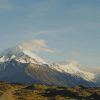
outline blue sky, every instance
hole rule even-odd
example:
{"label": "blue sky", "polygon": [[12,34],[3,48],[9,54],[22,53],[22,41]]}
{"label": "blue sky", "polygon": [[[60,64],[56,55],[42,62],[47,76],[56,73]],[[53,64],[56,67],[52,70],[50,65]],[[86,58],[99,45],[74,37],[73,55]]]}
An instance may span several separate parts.
{"label": "blue sky", "polygon": [[37,40],[45,40],[47,46],[59,52],[55,53],[45,52],[38,52],[38,54],[44,58],[49,60],[50,61],[64,61],[75,60],[88,67],[93,66],[98,67],[96,66],[100,66],[100,14],[100,0],[0,0],[0,51],[2,51],[6,48],[11,47],[19,43],[24,41]]}

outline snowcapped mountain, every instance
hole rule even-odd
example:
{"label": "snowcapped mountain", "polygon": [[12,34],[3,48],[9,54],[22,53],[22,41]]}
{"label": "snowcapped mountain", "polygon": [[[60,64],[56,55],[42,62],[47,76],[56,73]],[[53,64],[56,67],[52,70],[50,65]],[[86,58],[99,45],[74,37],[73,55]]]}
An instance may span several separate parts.
{"label": "snowcapped mountain", "polygon": [[80,69],[79,69],[78,65],[79,66],[78,64],[71,62],[67,63],[65,66],[65,64],[63,65],[57,64],[51,65],[52,67],[52,69],[54,69],[62,73],[68,73],[74,76],[82,77],[84,79],[88,81],[94,81],[95,77],[96,76],[92,73],[84,71]]}
{"label": "snowcapped mountain", "polygon": [[13,59],[21,63],[33,63],[37,64],[37,63],[41,64],[45,64],[46,62],[42,59],[36,55],[31,52],[32,51],[26,50],[21,46],[19,44],[19,46],[5,50],[1,55],[0,58],[0,63],[6,62],[7,61],[11,61]]}
{"label": "snowcapped mountain", "polygon": [[96,86],[100,86],[100,82],[98,80],[99,75],[97,75],[93,73],[87,72],[82,70],[77,66],[80,66],[76,63],[71,62],[66,64],[61,64],[55,63],[49,64],[41,58],[36,55],[30,51],[28,50],[27,50],[21,46],[16,46],[18,47],[11,48],[6,50],[2,53],[0,55],[0,81],[16,82],[27,83],[40,83],[52,85],[69,86],[81,85],[94,87]]}

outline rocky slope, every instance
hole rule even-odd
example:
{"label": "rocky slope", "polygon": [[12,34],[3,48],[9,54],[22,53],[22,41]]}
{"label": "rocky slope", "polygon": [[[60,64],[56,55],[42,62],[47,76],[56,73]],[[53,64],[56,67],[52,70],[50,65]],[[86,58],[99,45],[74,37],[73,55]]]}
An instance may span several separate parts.
{"label": "rocky slope", "polygon": [[25,49],[21,46],[16,46],[18,47],[11,48],[4,51],[4,52],[0,54],[0,81],[14,82],[25,83],[41,83],[51,85],[67,86],[71,86],[80,85],[91,87],[96,87],[100,86],[100,82],[98,80],[99,75],[92,73],[84,71],[80,69],[79,70],[78,64],[74,63],[61,64],[55,63],[49,64],[41,58],[36,55],[30,51]]}

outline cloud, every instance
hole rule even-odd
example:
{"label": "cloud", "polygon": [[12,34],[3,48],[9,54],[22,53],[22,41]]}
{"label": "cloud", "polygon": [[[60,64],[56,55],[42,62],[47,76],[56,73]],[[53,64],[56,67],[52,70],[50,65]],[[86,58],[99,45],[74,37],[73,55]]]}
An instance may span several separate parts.
{"label": "cloud", "polygon": [[24,48],[28,50],[34,51],[37,52],[44,51],[42,52],[54,53],[58,51],[51,48],[49,48],[45,40],[39,39],[40,40],[37,39],[35,40],[29,40],[31,41],[21,43],[20,45]]}
{"label": "cloud", "polygon": [[78,61],[74,60],[71,60],[66,63],[71,64],[78,67],[81,67],[81,65]]}

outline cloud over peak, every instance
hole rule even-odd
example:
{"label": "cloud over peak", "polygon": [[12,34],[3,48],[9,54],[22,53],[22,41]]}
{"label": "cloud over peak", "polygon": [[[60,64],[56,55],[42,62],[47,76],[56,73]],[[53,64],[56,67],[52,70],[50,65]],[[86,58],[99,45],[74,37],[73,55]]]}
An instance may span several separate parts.
{"label": "cloud over peak", "polygon": [[41,39],[36,39],[34,40],[29,40],[31,41],[21,43],[20,45],[24,48],[28,50],[30,50],[34,52],[40,52],[41,51],[51,53],[57,52],[56,51],[48,46],[45,40]]}

